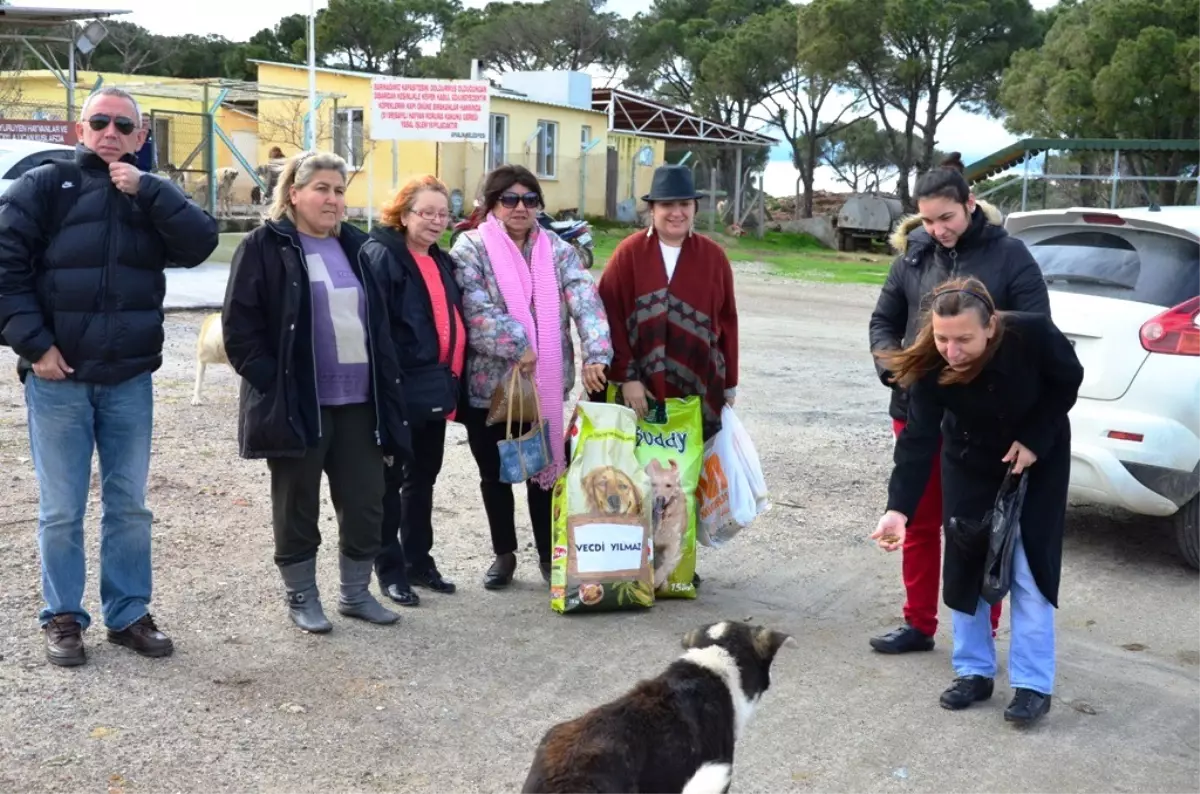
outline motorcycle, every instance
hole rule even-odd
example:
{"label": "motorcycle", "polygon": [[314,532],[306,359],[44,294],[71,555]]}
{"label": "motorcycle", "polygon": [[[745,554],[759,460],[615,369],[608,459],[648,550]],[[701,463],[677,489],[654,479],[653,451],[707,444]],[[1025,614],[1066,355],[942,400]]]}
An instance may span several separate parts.
{"label": "motorcycle", "polygon": [[[594,266],[593,240],[588,223],[584,220],[570,220],[556,221],[543,210],[539,210],[535,219],[541,227],[555,232],[558,236],[575,247],[585,269],[589,270]],[[461,233],[477,227],[486,217],[486,211],[477,203],[471,214],[453,226],[450,241],[451,249]]]}

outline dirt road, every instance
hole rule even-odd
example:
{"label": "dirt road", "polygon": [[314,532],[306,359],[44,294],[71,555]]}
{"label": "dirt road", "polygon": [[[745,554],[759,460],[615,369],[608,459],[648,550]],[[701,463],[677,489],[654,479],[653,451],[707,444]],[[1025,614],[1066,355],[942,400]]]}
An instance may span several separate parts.
{"label": "dirt road", "polygon": [[[7,349],[0,356],[0,573],[0,791],[517,791],[544,728],[619,693],[677,656],[681,634],[697,624],[724,618],[750,619],[794,633],[800,643],[778,658],[772,688],[737,751],[735,791],[1195,791],[1200,777],[1200,601],[1196,575],[1176,560],[1167,530],[1157,523],[1078,507],[1069,516],[1059,627],[1058,682],[1053,711],[1036,730],[1023,734],[1005,725],[1007,616],[1000,637],[1002,669],[993,701],[959,714],[939,709],[937,696],[950,680],[948,614],[932,653],[893,659],[872,654],[866,639],[900,620],[899,556],[883,555],[865,541],[882,508],[891,444],[884,392],[866,354],[866,319],[876,291],[868,287],[812,285],[746,274],[738,278],[744,342],[740,414],[757,441],[777,506],[726,550],[701,549],[702,595],[694,602],[661,602],[648,612],[570,618],[551,613],[530,546],[522,553],[518,586],[506,593],[485,592],[479,582],[491,556],[475,473],[461,429],[455,425],[436,497],[437,555],[442,571],[461,585],[454,597],[428,596],[395,627],[368,626],[336,617],[331,636],[302,636],[288,622],[271,552],[266,468],[235,456],[236,381],[227,367],[211,369],[203,407],[191,407],[192,351],[201,314],[170,315],[167,360],[157,379],[156,430],[150,498],[155,513],[156,615],[179,649],[169,660],[145,660],[105,643],[99,627],[89,633],[90,664],[74,671],[47,667],[37,626],[36,486],[29,460],[23,401]],[[336,592],[335,542],[321,556],[321,584],[330,604]],[[88,519],[88,555],[96,560],[98,501]],[[94,567],[86,604],[99,611]],[[327,509],[328,540],[337,531]]]}

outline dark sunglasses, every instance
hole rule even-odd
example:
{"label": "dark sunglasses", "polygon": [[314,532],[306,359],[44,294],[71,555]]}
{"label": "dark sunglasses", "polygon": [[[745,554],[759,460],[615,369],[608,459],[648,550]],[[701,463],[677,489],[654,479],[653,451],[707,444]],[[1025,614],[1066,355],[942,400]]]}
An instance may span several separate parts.
{"label": "dark sunglasses", "polygon": [[500,196],[499,202],[503,207],[511,209],[515,208],[519,203],[523,203],[526,208],[533,209],[538,207],[541,203],[540,197],[537,193],[531,192],[520,195],[513,192],[506,192]]}
{"label": "dark sunglasses", "polygon": [[98,132],[104,130],[112,123],[122,135],[129,135],[133,133],[137,126],[133,120],[124,116],[118,116],[114,118],[105,114],[94,114],[88,119],[88,123],[92,130]]}

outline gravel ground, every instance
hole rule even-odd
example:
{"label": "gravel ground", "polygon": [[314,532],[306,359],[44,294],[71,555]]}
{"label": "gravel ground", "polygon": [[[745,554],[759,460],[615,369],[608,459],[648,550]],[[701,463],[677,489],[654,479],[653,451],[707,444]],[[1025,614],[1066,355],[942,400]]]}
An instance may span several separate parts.
{"label": "gravel ground", "polygon": [[[880,553],[865,540],[882,509],[891,445],[885,398],[866,353],[866,319],[877,291],[871,287],[814,285],[744,273],[739,280],[743,343],[741,415],[759,447],[777,506],[729,547],[699,552],[704,587],[698,601],[667,601],[646,612],[565,618],[551,613],[526,528],[516,587],[490,594],[479,583],[491,554],[473,467],[461,428],[454,426],[436,498],[437,556],[443,572],[461,585],[453,597],[430,594],[395,627],[374,627],[338,617],[330,636],[301,635],[288,621],[271,553],[266,465],[238,459],[235,447],[236,379],[227,367],[210,368],[204,406],[190,406],[194,343],[202,313],[169,314],[166,362],[156,379],[156,428],[149,500],[155,512],[156,617],[178,646],[167,660],[144,660],[89,633],[90,664],[70,671],[46,666],[35,616],[40,603],[35,536],[36,494],[19,383],[7,374],[0,383],[0,472],[9,483],[0,502],[0,791],[406,791],[512,791],[520,788],[537,740],[548,726],[619,694],[678,655],[680,635],[697,624],[724,618],[751,619],[795,634],[799,647],[780,652],[772,689],[738,749],[734,788],[739,791],[1195,791],[1200,783],[1200,600],[1196,575],[1177,562],[1165,524],[1080,506],[1069,515],[1059,628],[1058,689],[1050,716],[1031,733],[1005,726],[1007,619],[1000,634],[1001,672],[993,701],[954,715],[939,708],[936,697],[951,679],[947,614],[933,653],[896,658],[873,655],[865,640],[900,620],[899,556]],[[335,543],[322,550],[320,574],[328,604],[336,592]],[[98,495],[94,492],[87,525],[89,560],[97,560]],[[92,570],[86,605],[98,612],[96,573]],[[0,372],[12,373],[12,351],[2,350]],[[322,524],[336,537],[329,510]]]}

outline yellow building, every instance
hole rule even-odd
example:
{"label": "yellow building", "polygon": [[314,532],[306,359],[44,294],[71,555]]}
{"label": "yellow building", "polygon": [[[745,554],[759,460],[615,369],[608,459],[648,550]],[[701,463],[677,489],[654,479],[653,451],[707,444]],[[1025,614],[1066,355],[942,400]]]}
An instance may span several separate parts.
{"label": "yellow building", "polygon": [[[238,149],[252,168],[257,165],[258,125],[253,103],[235,81],[201,80],[77,71],[75,90],[75,117],[91,92],[98,86],[116,86],[127,90],[137,101],[143,114],[150,117],[157,164],[160,170],[172,167],[182,171],[185,188],[189,190],[206,183],[209,159],[214,170],[229,167],[238,168],[239,174],[234,186],[234,203],[247,203],[254,182],[229,144]],[[0,105],[0,116],[13,119],[67,120],[66,88],[50,70],[29,70],[20,72],[0,73],[0,80],[10,87]],[[210,139],[206,117],[210,110],[221,133]]]}
{"label": "yellow building", "polygon": [[[608,150],[613,143],[608,136],[608,115],[590,108],[590,92],[583,107],[540,99],[513,90],[492,88],[489,100],[489,139],[487,143],[448,143],[372,140],[369,128],[373,74],[337,69],[317,68],[317,91],[341,95],[335,104],[324,102],[318,109],[318,148],[336,151],[356,169],[347,192],[347,205],[358,210],[367,207],[370,181],[370,203],[375,213],[399,185],[420,174],[436,174],[453,191],[458,191],[468,213],[487,172],[499,164],[514,163],[528,167],[540,180],[549,213],[570,209],[585,214],[604,215],[608,185]],[[302,118],[308,105],[262,99],[259,103],[260,149],[279,144],[288,155],[297,148],[270,134],[291,119]],[[257,61],[259,83],[308,89],[307,66]]]}

